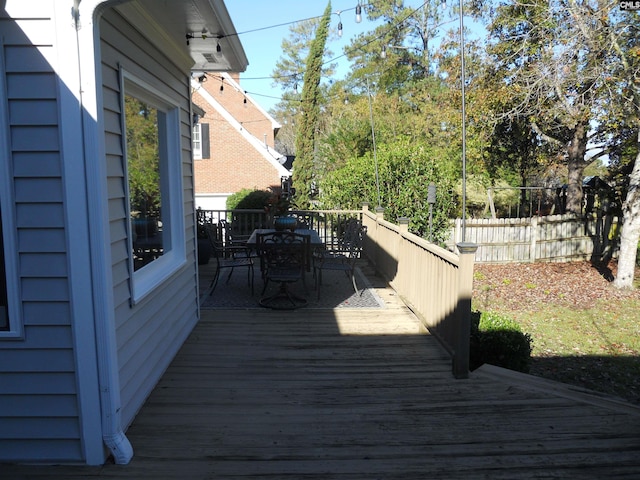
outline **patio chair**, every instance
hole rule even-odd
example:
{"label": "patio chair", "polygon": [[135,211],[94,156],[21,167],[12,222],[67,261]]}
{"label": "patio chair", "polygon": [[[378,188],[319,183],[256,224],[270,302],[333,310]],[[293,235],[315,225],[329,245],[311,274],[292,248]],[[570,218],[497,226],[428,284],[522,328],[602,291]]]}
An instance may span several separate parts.
{"label": "patio chair", "polygon": [[364,289],[359,292],[355,278],[355,263],[357,259],[361,257],[363,241],[367,231],[367,227],[360,224],[352,228],[344,238],[339,247],[335,249],[329,249],[317,252],[314,257],[313,264],[315,283],[318,300],[320,297],[320,287],[322,283],[322,273],[324,270],[335,271],[343,271],[351,280],[356,294],[362,295]]}
{"label": "patio chair", "polygon": [[254,262],[252,257],[248,256],[246,247],[240,246],[236,246],[228,244],[218,237],[215,225],[207,224],[205,228],[213,250],[213,256],[216,262],[214,276],[210,285],[210,296],[213,292],[218,282],[222,270],[229,270],[226,282],[228,283],[235,268],[247,268],[247,274],[248,284],[251,288],[252,295],[254,291]]}
{"label": "patio chair", "polygon": [[262,298],[259,304],[265,307],[277,309],[292,309],[301,307],[307,304],[307,299],[296,294],[290,290],[289,285],[296,282],[302,282],[306,294],[307,290],[305,276],[310,267],[310,236],[298,233],[282,231],[257,234],[257,248],[261,261],[261,271],[264,284],[262,294],[266,292],[269,282],[276,282],[280,284],[277,294]]}
{"label": "patio chair", "polygon": [[237,253],[236,256],[245,256],[257,259],[258,255],[256,250],[251,248],[247,248],[247,242],[250,237],[250,234],[239,234],[234,228],[232,223],[224,219],[220,219],[220,225],[223,231],[226,244],[231,246],[237,249]]}

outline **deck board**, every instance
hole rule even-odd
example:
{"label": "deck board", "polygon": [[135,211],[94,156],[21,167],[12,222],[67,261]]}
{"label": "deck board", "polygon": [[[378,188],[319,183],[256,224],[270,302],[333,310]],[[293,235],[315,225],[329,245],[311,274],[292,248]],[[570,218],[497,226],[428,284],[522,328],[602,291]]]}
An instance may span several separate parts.
{"label": "deck board", "polygon": [[417,319],[388,289],[377,290],[387,305],[384,309],[303,310],[281,313],[260,309],[204,310],[201,320],[127,432],[136,454],[128,466],[77,467],[61,466],[34,467],[0,466],[0,478],[16,480],[79,479],[225,479],[288,480],[417,479],[640,478],[640,408],[584,392],[566,391],[557,383],[535,381],[529,376],[482,369],[464,381],[452,378],[450,361],[434,337],[421,333]]}

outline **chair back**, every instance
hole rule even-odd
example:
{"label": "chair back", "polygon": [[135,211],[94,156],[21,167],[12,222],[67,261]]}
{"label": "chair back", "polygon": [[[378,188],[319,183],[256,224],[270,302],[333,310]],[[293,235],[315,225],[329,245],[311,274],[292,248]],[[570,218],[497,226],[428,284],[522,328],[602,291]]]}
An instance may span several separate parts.
{"label": "chair back", "polygon": [[300,271],[303,276],[305,271],[310,270],[310,236],[294,232],[280,231],[274,232],[258,233],[256,238],[257,248],[261,261],[261,269],[268,274],[270,272],[287,270],[292,271]]}
{"label": "chair back", "polygon": [[205,223],[204,228],[206,232],[214,254],[216,261],[224,255],[224,243],[220,237],[219,232],[219,228],[217,225],[210,223]]}
{"label": "chair back", "polygon": [[351,222],[345,234],[343,241],[343,248],[350,258],[360,258],[365,235],[367,231],[367,226],[362,225],[360,222]]}
{"label": "chair back", "polygon": [[234,224],[222,218],[220,221],[221,228],[223,229],[224,233],[225,242],[231,245],[238,246],[245,246],[250,236],[249,234],[243,234],[235,228]]}

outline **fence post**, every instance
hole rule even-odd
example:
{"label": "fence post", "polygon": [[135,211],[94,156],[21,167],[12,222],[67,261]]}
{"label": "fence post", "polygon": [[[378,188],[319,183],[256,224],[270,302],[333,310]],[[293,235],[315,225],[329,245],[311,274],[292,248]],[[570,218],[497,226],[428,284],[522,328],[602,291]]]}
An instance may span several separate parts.
{"label": "fence post", "polygon": [[453,362],[453,373],[455,378],[461,379],[468,378],[469,374],[470,329],[471,323],[471,304],[473,288],[473,274],[475,253],[479,245],[464,242],[456,244],[459,254],[458,291],[456,332],[455,339]]}
{"label": "fence post", "polygon": [[530,247],[530,262],[536,262],[536,248],[538,233],[538,217],[531,217],[530,222],[531,233],[530,238],[531,242]]}

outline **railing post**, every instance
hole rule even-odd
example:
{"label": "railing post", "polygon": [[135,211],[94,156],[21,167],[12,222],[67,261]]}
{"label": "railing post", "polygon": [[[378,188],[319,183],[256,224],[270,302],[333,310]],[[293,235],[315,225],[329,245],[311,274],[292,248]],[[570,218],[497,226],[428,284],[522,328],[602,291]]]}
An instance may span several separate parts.
{"label": "railing post", "polygon": [[379,222],[384,219],[384,207],[378,206],[375,209],[376,220],[374,236],[375,240],[375,244],[374,261],[376,271],[380,272],[384,272],[384,268],[381,264],[382,250],[381,244],[379,236]]}
{"label": "railing post", "polygon": [[474,259],[478,245],[471,243],[458,243],[459,259],[458,285],[457,318],[453,363],[453,371],[454,377],[459,379],[468,378],[469,374],[470,327],[471,325],[471,304],[473,288],[473,281]]}
{"label": "railing post", "polygon": [[410,220],[410,218],[406,217],[398,217],[398,219],[399,229],[401,233],[408,233],[408,227]]}
{"label": "railing post", "polygon": [[407,258],[407,254],[405,242],[405,235],[409,233],[408,229],[410,218],[406,217],[397,217],[399,235],[397,235],[397,242],[394,253],[397,264],[397,272],[395,280],[396,284],[402,292],[407,290],[411,281],[411,265],[409,265],[410,259]]}

